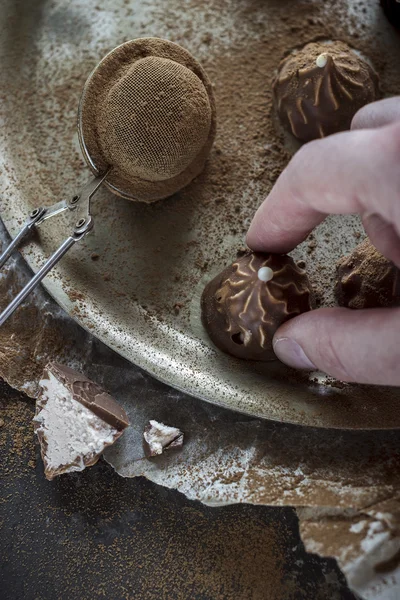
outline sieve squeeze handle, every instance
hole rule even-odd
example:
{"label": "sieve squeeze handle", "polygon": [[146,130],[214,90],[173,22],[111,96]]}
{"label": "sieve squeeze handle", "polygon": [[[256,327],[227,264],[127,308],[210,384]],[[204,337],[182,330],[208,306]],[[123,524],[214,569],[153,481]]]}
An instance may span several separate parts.
{"label": "sieve squeeze handle", "polygon": [[35,227],[47,219],[63,212],[68,209],[72,210],[75,207],[73,206],[74,198],[69,203],[64,200],[57,203],[47,208],[39,207],[32,210],[23,227],[0,256],[0,269],[2,268],[14,252]]}
{"label": "sieve squeeze handle", "polygon": [[0,326],[4,324],[5,322],[24,301],[27,297],[42,280],[47,274],[58,262],[76,241],[72,236],[65,240],[61,246],[57,250],[18,294],[0,315]]}
{"label": "sieve squeeze handle", "polygon": [[104,181],[110,171],[110,167],[106,172],[91,179],[78,194],[68,201],[61,201],[48,208],[38,208],[32,211],[24,226],[0,257],[0,268],[4,265],[13,252],[33,228],[47,219],[67,210],[73,211],[77,219],[73,232],[59,247],[5,309],[0,315],[0,327],[9,318],[43,279],[47,274],[60,260],[73,245],[93,229],[93,218],[90,213],[91,199]]}
{"label": "sieve squeeze handle", "polygon": [[5,322],[24,301],[27,297],[37,286],[44,278],[48,273],[60,260],[74,244],[85,236],[93,226],[93,219],[89,216],[84,223],[79,222],[77,223],[73,234],[66,239],[40,269],[25,286],[12,301],[0,315],[0,326],[4,324]]}
{"label": "sieve squeeze handle", "polygon": [[0,269],[2,268],[11,256],[21,243],[38,223],[41,219],[46,209],[38,208],[31,212],[28,218],[23,227],[15,238],[11,242],[1,255],[0,258]]}

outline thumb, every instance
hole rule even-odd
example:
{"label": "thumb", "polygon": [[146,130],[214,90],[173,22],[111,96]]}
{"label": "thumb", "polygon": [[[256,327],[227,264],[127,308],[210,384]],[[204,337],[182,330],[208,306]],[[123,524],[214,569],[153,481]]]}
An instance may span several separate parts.
{"label": "thumb", "polygon": [[274,351],[279,359],[291,367],[312,370],[320,370],[338,379],[349,382],[389,385],[400,385],[400,308],[369,309],[356,311],[344,308],[324,308],[305,313],[287,322],[278,329],[273,340]]}

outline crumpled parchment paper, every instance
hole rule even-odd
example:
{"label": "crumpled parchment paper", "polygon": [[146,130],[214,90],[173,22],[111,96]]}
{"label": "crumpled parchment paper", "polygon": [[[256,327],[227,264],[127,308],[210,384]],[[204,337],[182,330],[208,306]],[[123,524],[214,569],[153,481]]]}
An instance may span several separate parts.
{"label": "crumpled parchment paper", "polygon": [[[232,412],[192,398],[157,381],[113,352],[81,328],[39,288],[0,330],[0,375],[11,385],[34,399],[42,369],[49,360],[57,360],[80,370],[106,388],[123,405],[132,424],[117,444],[106,451],[105,458],[122,477],[144,476],[160,485],[179,490],[189,498],[217,506],[240,502],[267,505],[297,507],[301,535],[308,551],[337,559],[352,589],[366,599],[394,600],[400,593],[400,433],[395,431],[376,432],[321,430],[264,421]],[[150,418],[178,427],[186,434],[183,449],[147,459],[143,449],[143,428]],[[29,277],[29,271],[18,254],[0,274],[0,286],[3,306]],[[1,225],[0,240],[8,237]]]}

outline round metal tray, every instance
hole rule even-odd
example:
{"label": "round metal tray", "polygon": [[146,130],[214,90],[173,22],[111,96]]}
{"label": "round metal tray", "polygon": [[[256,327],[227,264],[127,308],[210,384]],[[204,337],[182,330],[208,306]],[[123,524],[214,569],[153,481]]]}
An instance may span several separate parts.
{"label": "round metal tray", "polygon": [[[52,296],[75,319],[114,350],[171,386],[213,403],[259,417],[321,427],[354,428],[400,428],[399,389],[338,384],[322,376],[298,374],[277,363],[257,364],[236,360],[217,351],[208,340],[200,324],[199,299],[204,283],[234,258],[251,216],[265,194],[265,187],[252,172],[239,189],[222,191],[224,202],[215,202],[215,150],[204,173],[188,188],[170,199],[148,206],[119,199],[103,188],[93,201],[95,232],[74,248],[43,283]],[[200,61],[208,57],[207,67],[216,85],[217,105],[219,95],[218,74],[234,41],[245,48],[250,31],[243,31],[239,13],[243,8],[234,0],[225,1],[226,14],[219,17],[212,2],[188,3],[183,15],[178,3],[171,2],[167,19],[163,0],[127,4],[121,0],[103,1],[100,9],[94,3],[74,0],[69,3],[37,1],[24,4],[23,12],[11,0],[2,0],[1,40],[3,95],[0,110],[4,122],[0,131],[1,215],[11,235],[15,235],[30,209],[74,194],[90,175],[80,155],[75,125],[80,91],[89,72],[108,50],[129,38],[153,35],[172,38],[186,46]],[[311,259],[304,245],[295,251],[294,258],[306,258],[311,277],[319,265],[332,270],[336,259],[355,245],[354,233],[361,230],[356,217],[331,218],[316,232],[317,246]],[[37,237],[22,252],[34,271],[71,230],[71,215],[62,215],[43,224]],[[228,135],[217,137],[219,153],[227,143],[231,168],[235,169],[235,151],[240,152],[241,130],[238,126]],[[257,43],[260,18],[265,23],[264,38],[268,29],[268,11],[280,11],[287,2],[257,5],[252,44]],[[214,27],[217,38],[212,58],[201,36]],[[237,233],[226,216],[226,201],[237,204]],[[251,92],[257,72],[242,83],[242,93]],[[182,33],[189,17],[197,24],[196,34]],[[382,44],[391,44],[385,22],[378,24],[386,32]],[[249,155],[249,166],[257,163],[257,142],[253,156]],[[400,48],[390,60],[400,60]]]}

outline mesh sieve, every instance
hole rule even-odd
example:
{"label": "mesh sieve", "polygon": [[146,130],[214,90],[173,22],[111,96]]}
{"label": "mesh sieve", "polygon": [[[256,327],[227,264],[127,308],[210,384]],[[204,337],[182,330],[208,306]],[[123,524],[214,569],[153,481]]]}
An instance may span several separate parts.
{"label": "mesh sieve", "polygon": [[85,85],[80,104],[78,127],[82,150],[89,165],[95,173],[113,167],[105,183],[114,192],[125,197],[149,202],[171,195],[189,183],[203,168],[215,135],[215,106],[211,85],[202,67],[186,50],[170,42],[153,38],[146,38],[128,42],[109,53],[99,64],[89,77]]}
{"label": "mesh sieve", "polygon": [[207,93],[201,82],[193,72],[176,62],[158,57],[147,57],[136,62],[124,77],[113,86],[99,115],[101,120],[98,125],[99,139],[104,155],[112,164],[116,164],[130,177],[138,176],[153,181],[168,179],[182,172],[196,157],[207,140],[211,121],[211,111]]}

